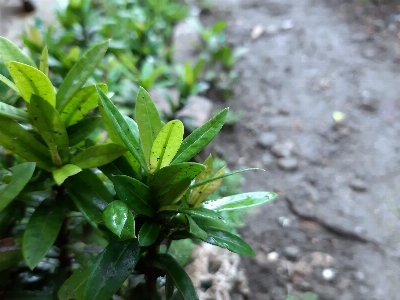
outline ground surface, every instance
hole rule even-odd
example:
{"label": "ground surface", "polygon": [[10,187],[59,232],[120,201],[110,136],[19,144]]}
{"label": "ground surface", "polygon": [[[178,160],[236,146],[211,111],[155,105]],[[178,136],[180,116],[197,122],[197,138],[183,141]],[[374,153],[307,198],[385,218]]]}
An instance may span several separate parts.
{"label": "ground surface", "polygon": [[[236,66],[242,77],[235,87],[233,99],[228,103],[232,110],[243,112],[244,118],[230,130],[225,130],[218,141],[232,169],[247,166],[263,167],[267,172],[247,174],[244,186],[245,191],[270,190],[279,191],[279,199],[256,210],[256,214],[248,218],[248,224],[241,232],[245,238],[257,251],[257,257],[244,259],[253,300],[285,299],[286,295],[309,291],[317,293],[321,299],[399,299],[400,257],[400,222],[395,212],[400,205],[399,193],[400,149],[400,70],[396,15],[385,12],[375,14],[348,4],[313,0],[292,1],[244,0],[218,2],[219,9],[204,18],[205,22],[221,18],[229,21],[228,32],[230,42],[236,46],[246,46],[249,51]],[[336,111],[344,113],[346,118],[340,123],[335,123],[331,115]],[[263,28],[264,32],[256,39],[257,33],[254,27]]]}

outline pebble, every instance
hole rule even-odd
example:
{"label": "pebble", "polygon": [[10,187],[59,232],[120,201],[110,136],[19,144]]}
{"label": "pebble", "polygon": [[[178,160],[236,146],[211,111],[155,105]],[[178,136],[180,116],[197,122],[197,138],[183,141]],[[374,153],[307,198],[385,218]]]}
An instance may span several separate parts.
{"label": "pebble", "polygon": [[291,219],[287,217],[282,216],[278,218],[277,221],[283,228],[287,228],[291,226],[292,225],[292,221]]}
{"label": "pebble", "polygon": [[262,156],[261,161],[264,166],[270,166],[273,162],[274,160],[271,154],[269,153],[267,153]]}
{"label": "pebble", "polygon": [[359,271],[358,271],[356,272],[355,273],[355,278],[359,281],[364,281],[366,276],[365,275],[363,272]]}
{"label": "pebble", "polygon": [[294,24],[292,19],[287,19],[289,20],[285,20],[282,24],[281,26],[282,30],[290,30],[294,28]]}
{"label": "pebble", "polygon": [[322,270],[322,275],[325,280],[328,281],[332,281],[336,276],[336,275],[335,271],[329,268]]}
{"label": "pebble", "polygon": [[268,253],[267,257],[268,261],[272,262],[276,262],[279,258],[279,254],[277,252],[273,251],[273,252]]}
{"label": "pebble", "polygon": [[265,148],[269,148],[274,145],[274,144],[277,140],[277,135],[271,132],[265,132],[267,133],[263,133],[259,136],[258,143],[259,145]]}
{"label": "pebble", "polygon": [[272,154],[279,158],[284,157],[289,157],[291,154],[294,147],[294,146],[293,142],[289,141],[284,141],[286,142],[281,142],[274,144],[272,148],[271,149]]}
{"label": "pebble", "polygon": [[359,192],[363,192],[367,190],[367,185],[363,180],[359,179],[354,179],[350,182],[350,186],[354,191]]}
{"label": "pebble", "polygon": [[293,246],[288,246],[284,248],[284,251],[283,251],[286,258],[293,261],[298,259],[301,252],[300,248],[298,246],[292,245]]}
{"label": "pebble", "polygon": [[278,161],[278,165],[282,170],[289,171],[293,171],[297,169],[298,167],[298,161],[296,158],[288,157],[283,157],[285,158],[280,158]]}

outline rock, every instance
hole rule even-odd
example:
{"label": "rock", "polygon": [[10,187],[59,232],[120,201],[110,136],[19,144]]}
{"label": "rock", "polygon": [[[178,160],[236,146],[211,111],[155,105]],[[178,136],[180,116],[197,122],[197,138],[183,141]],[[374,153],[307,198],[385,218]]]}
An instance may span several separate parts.
{"label": "rock", "polygon": [[278,224],[282,226],[283,228],[287,228],[291,226],[292,225],[292,221],[291,219],[287,217],[281,216],[282,217],[278,217],[277,220]]}
{"label": "rock", "polygon": [[293,246],[288,246],[284,248],[284,254],[287,259],[294,261],[298,259],[301,252],[300,248],[298,246],[292,245]]}
{"label": "rock", "polygon": [[193,65],[197,62],[197,57],[196,55],[197,51],[196,46],[200,45],[201,39],[199,32],[188,22],[183,21],[176,24],[173,30],[172,37],[172,50],[174,48],[173,57],[174,64],[183,64],[187,61],[190,61]]}
{"label": "rock", "polygon": [[362,32],[356,32],[351,35],[351,41],[354,42],[358,43],[363,42],[367,40],[368,40],[369,36],[366,33]]}
{"label": "rock", "polygon": [[173,104],[177,106],[178,104],[179,106],[179,92],[177,89],[173,88],[165,89],[160,88],[156,88],[151,90],[150,89],[149,93],[158,110],[163,113],[168,115],[172,113],[171,106],[167,99],[171,99]]}
{"label": "rock", "polygon": [[357,271],[357,273],[356,271],[354,275],[356,279],[356,280],[360,281],[364,281],[366,276],[364,275],[366,274],[361,271]]}
{"label": "rock", "polygon": [[294,147],[294,146],[293,142],[289,141],[284,141],[286,142],[280,142],[275,144],[271,149],[272,154],[279,158],[284,157],[289,157],[291,154]]}
{"label": "rock", "polygon": [[261,24],[257,24],[259,25],[254,26],[251,33],[251,38],[253,39],[257,39],[263,34],[265,30],[263,26]]}
{"label": "rock", "polygon": [[267,153],[262,156],[261,161],[264,166],[270,166],[273,162],[274,160],[271,154],[269,153]]}
{"label": "rock", "polygon": [[350,183],[350,187],[355,191],[358,192],[363,192],[367,190],[367,185],[363,180],[359,179],[355,178],[357,179],[353,179]]}
{"label": "rock", "polygon": [[189,124],[191,124],[194,128],[198,128],[206,122],[211,118],[212,108],[212,104],[211,100],[200,96],[194,95],[189,97],[187,104],[182,110],[177,113],[177,117],[182,118],[188,119]]}
{"label": "rock", "polygon": [[267,133],[263,133],[259,136],[258,143],[258,144],[264,148],[270,148],[277,140],[277,135],[271,132],[265,132]]}
{"label": "rock", "polygon": [[296,158],[288,157],[283,157],[285,158],[280,158],[278,161],[278,165],[282,170],[289,171],[293,171],[297,169],[298,167],[298,161]]}
{"label": "rock", "polygon": [[325,280],[327,281],[331,281],[335,279],[336,275],[335,271],[333,269],[327,268],[322,271],[322,275]]}
{"label": "rock", "polygon": [[303,280],[300,280],[297,284],[297,285],[301,291],[305,292],[310,291],[312,290],[312,286],[311,283],[308,282],[302,279]]}
{"label": "rock", "polygon": [[276,252],[274,251],[269,253],[268,252],[267,259],[270,262],[276,262],[279,258],[279,254]]}
{"label": "rock", "polygon": [[281,28],[281,29],[287,31],[285,30],[289,30],[293,29],[294,25],[293,20],[291,19],[287,19],[289,20],[286,20],[282,23]]}

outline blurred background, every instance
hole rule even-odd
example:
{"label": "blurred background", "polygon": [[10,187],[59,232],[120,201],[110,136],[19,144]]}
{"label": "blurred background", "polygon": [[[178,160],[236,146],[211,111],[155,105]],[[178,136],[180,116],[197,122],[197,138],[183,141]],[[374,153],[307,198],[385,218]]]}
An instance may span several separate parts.
{"label": "blurred background", "polygon": [[[232,169],[251,167],[264,168],[265,172],[244,173],[225,181],[218,197],[245,191],[267,190],[279,192],[279,200],[246,213],[225,215],[232,229],[241,234],[257,253],[255,257],[241,258],[235,254],[209,246],[184,243],[176,249],[195,283],[202,299],[308,300],[399,299],[400,257],[400,72],[400,7],[396,1],[342,0],[186,0],[96,0],[29,1],[1,0],[0,5],[0,35],[9,38],[35,58],[39,58],[44,45],[49,47],[51,78],[56,87],[85,49],[104,39],[111,39],[110,49],[91,81],[106,83],[109,87],[109,95],[125,115],[132,115],[138,86],[142,86],[149,90],[165,120],[180,118],[190,130],[200,126],[222,107],[230,106],[227,124],[209,150],[217,156],[215,169],[225,164]],[[0,84],[0,98],[8,104],[15,100],[5,85]]]}

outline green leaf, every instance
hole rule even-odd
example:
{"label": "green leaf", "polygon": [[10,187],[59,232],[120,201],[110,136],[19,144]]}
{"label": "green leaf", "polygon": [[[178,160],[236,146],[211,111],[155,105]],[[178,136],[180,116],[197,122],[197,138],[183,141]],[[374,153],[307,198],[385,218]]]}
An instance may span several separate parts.
{"label": "green leaf", "polygon": [[181,181],[173,185],[169,191],[165,196],[161,202],[161,206],[167,206],[172,205],[178,202],[185,194],[189,188],[191,182],[191,178],[186,178]]}
{"label": "green leaf", "polygon": [[99,168],[111,181],[115,175],[126,175],[130,177],[137,178],[137,174],[136,173],[128,162],[124,155],[115,160],[110,163],[100,167]]}
{"label": "green leaf", "polygon": [[71,164],[67,164],[55,170],[51,173],[53,173],[53,177],[55,181],[59,186],[69,177],[75,175],[83,170],[79,167],[75,165]]}
{"label": "green leaf", "polygon": [[180,163],[182,164],[171,165],[161,169],[155,173],[150,183],[150,187],[159,195],[167,193],[171,188],[175,184],[187,178],[191,180],[193,179],[201,172],[205,169],[204,165],[196,163]]}
{"label": "green leaf", "polygon": [[236,195],[225,197],[220,199],[207,202],[203,204],[203,207],[212,210],[216,211],[233,210],[251,207],[263,204],[272,200],[278,195],[272,192],[250,192],[248,193],[244,193]]}
{"label": "green leaf", "polygon": [[58,292],[57,296],[60,300],[79,299],[81,299],[80,298],[76,296],[83,292],[86,285],[88,279],[92,271],[92,268],[88,268],[84,270],[76,270],[63,284]]}
{"label": "green leaf", "polygon": [[175,288],[172,278],[168,275],[166,275],[165,290],[165,296],[167,300],[168,300],[172,297],[174,290],[174,286]]}
{"label": "green leaf", "polygon": [[108,41],[104,41],[94,46],[85,52],[79,60],[71,69],[63,81],[58,91],[57,96],[57,109],[61,113],[71,100],[75,94],[79,91],[93,73],[98,64],[101,60],[106,52],[108,47]]}
{"label": "green leaf", "polygon": [[48,75],[49,68],[48,63],[48,50],[47,46],[45,46],[42,52],[40,60],[40,68],[39,66],[40,71],[44,73],[47,77]]}
{"label": "green leaf", "polygon": [[128,208],[124,202],[117,200],[116,200],[107,205],[103,212],[103,218],[104,222],[108,229],[110,229],[115,235],[120,236],[123,229],[128,218],[128,214],[129,212]]}
{"label": "green leaf", "polygon": [[115,159],[122,155],[126,152],[126,148],[117,144],[110,143],[106,144],[101,144],[90,147],[81,152],[75,156],[70,160],[71,163],[83,169],[92,168],[104,165],[111,162]]}
{"label": "green leaf", "polygon": [[4,236],[4,234],[8,231],[9,227],[9,225],[13,223],[16,219],[22,219],[25,213],[25,205],[20,202],[14,201],[13,200],[6,208],[1,211],[0,212],[0,236]]}
{"label": "green leaf", "polygon": [[85,118],[74,125],[71,126],[67,128],[67,132],[69,137],[69,142],[70,146],[72,146],[76,145],[81,142],[86,138],[100,125],[101,121],[101,117],[100,117],[94,116],[96,117],[91,117]]}
{"label": "green leaf", "polygon": [[[88,113],[90,111],[98,106],[98,96],[97,91],[95,85],[90,85],[79,90],[65,106],[62,110],[59,109],[61,116],[61,118],[64,123],[66,127],[68,127],[77,123],[85,117]],[[107,86],[103,84],[97,85],[106,93],[108,89]]]}
{"label": "green leaf", "polygon": [[220,214],[214,211],[208,209],[197,207],[196,208],[190,209],[180,209],[179,212],[186,214],[191,216],[200,227],[206,226],[207,227],[212,227],[224,230],[228,230],[228,227],[225,220],[224,219]]}
{"label": "green leaf", "polygon": [[35,162],[28,162],[17,165],[12,168],[13,174],[10,182],[4,189],[0,190],[0,211],[2,211],[11,201],[15,199],[29,181],[31,178],[35,169]]}
{"label": "green leaf", "polygon": [[0,272],[8,269],[8,268],[16,266],[23,258],[21,250],[15,243],[14,239],[12,238],[6,238],[1,240],[0,241]]}
{"label": "green leaf", "polygon": [[121,237],[122,239],[126,239],[135,238],[135,223],[134,218],[131,212],[128,212],[127,219],[121,233]]}
{"label": "green leaf", "polygon": [[184,139],[175,157],[172,162],[172,164],[176,164],[187,161],[193,157],[198,153],[213,140],[222,127],[225,121],[228,111],[228,107],[220,112],[213,118],[197,129],[191,133],[188,137]]}
{"label": "green leaf", "polygon": [[195,289],[192,282],[190,278],[186,272],[172,256],[168,254],[158,254],[156,262],[165,273],[170,276],[178,290],[182,296],[186,300],[194,300],[199,299]]}
{"label": "green leaf", "polygon": [[138,240],[140,245],[143,246],[149,246],[153,244],[157,239],[160,231],[160,224],[154,222],[148,221],[146,221],[142,226],[140,229],[138,236]]}
{"label": "green leaf", "polygon": [[11,61],[15,61],[20,62],[33,67],[37,67],[36,66],[32,59],[18,47],[13,43],[9,40],[5,38],[0,36],[0,55],[2,58],[4,64],[8,67],[8,65]]}
{"label": "green leaf", "polygon": [[250,256],[255,256],[254,252],[250,246],[239,237],[227,231],[211,227],[201,227],[207,233],[207,237],[201,239],[206,242],[220,247],[225,248],[233,252],[243,255]]}
{"label": "green leaf", "polygon": [[135,106],[135,114],[136,120],[138,124],[140,134],[140,138],[142,146],[143,146],[144,156],[147,164],[149,164],[150,158],[150,154],[153,143],[157,135],[163,126],[163,125],[156,107],[150,96],[146,90],[140,87],[139,92],[137,96]]}
{"label": "green leaf", "polygon": [[196,223],[190,216],[186,215],[187,218],[189,222],[190,228],[190,233],[191,233],[197,237],[201,238],[205,238],[207,237],[207,233],[199,227]]}
{"label": "green leaf", "polygon": [[150,196],[150,192],[149,187],[137,180],[133,178],[127,176],[121,175],[117,175],[112,178],[114,185],[115,190],[118,196],[122,201],[126,203],[128,207],[139,213],[143,215],[149,216],[153,216],[154,212],[153,208],[149,205]]}
{"label": "green leaf", "polygon": [[28,65],[12,61],[9,65],[9,69],[10,73],[24,100],[28,103],[31,101],[32,94],[34,94],[41,97],[49,103],[54,107],[55,105],[55,93],[54,88],[48,77],[43,73],[35,68]]}
{"label": "green leaf", "polygon": [[52,206],[48,206],[46,203],[42,202],[32,215],[26,227],[22,241],[22,249],[25,260],[30,269],[34,269],[41,260],[45,257],[56,240],[62,225],[65,214],[65,210],[64,205],[60,204]]}
{"label": "green leaf", "polygon": [[0,116],[6,118],[26,123],[29,123],[31,120],[29,114],[25,111],[21,109],[15,107],[2,102],[0,102]]}
{"label": "green leaf", "polygon": [[[145,161],[143,152],[141,146],[130,129],[127,122],[117,109],[113,103],[107,97],[101,89],[97,88],[99,95],[99,106],[101,115],[107,117],[109,121],[113,131],[117,133],[120,139],[129,151],[134,157],[143,169],[148,173],[147,165]],[[115,142],[119,144],[116,140]]]}
{"label": "green leaf", "polygon": [[56,109],[51,104],[35,94],[32,94],[31,103],[29,106],[29,112],[32,118],[33,125],[37,128],[39,132],[48,146],[52,155],[53,161],[55,165],[60,166],[69,160],[69,141],[66,129]]}
{"label": "green leaf", "polygon": [[137,239],[129,239],[129,240],[117,242],[111,242],[102,253],[100,258],[95,265],[92,272],[89,277],[86,287],[84,298],[84,300],[109,300],[119,289],[129,275],[134,269],[141,256],[142,251],[138,243]]}
{"label": "green leaf", "polygon": [[178,120],[172,120],[165,125],[158,134],[155,139],[152,146],[150,156],[149,164],[150,172],[153,173],[164,167],[169,165],[179,148],[182,142],[183,137],[184,127],[182,122]]}
{"label": "green leaf", "polygon": [[0,81],[1,81],[18,94],[20,94],[20,92],[17,86],[10,80],[6,77],[0,74]]}
{"label": "green leaf", "polygon": [[51,171],[53,168],[51,161],[49,149],[42,144],[32,135],[20,125],[16,122],[12,120],[0,117],[0,145],[9,150],[13,152],[30,161],[36,162],[37,166],[47,171]]}

